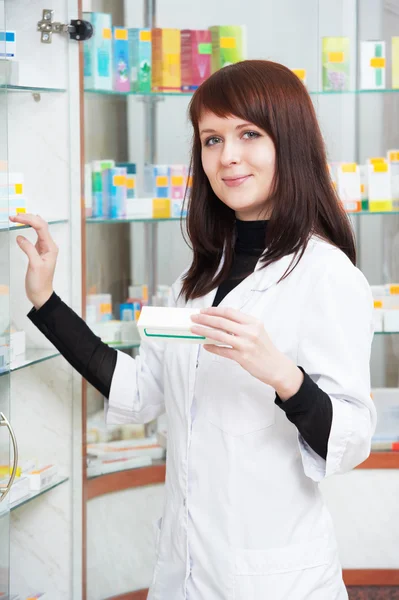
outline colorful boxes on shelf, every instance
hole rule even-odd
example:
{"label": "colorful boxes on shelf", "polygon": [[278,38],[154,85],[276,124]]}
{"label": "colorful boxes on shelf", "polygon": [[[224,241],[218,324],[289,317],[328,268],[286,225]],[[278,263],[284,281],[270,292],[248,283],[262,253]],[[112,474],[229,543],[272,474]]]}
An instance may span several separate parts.
{"label": "colorful boxes on shelf", "polygon": [[22,173],[4,172],[0,172],[0,221],[2,225],[8,226],[9,220],[8,222],[9,216],[13,216],[19,214],[28,212],[27,211],[26,199],[24,191],[24,177]]}
{"label": "colorful boxes on shelf", "polygon": [[92,24],[94,33],[90,39],[84,42],[84,85],[85,89],[112,91],[113,87],[112,64],[112,19],[111,14],[91,12],[89,13],[83,13],[83,19],[87,20]]}
{"label": "colorful boxes on shelf", "polygon": [[339,196],[347,212],[359,212],[361,209],[361,194],[360,173],[359,166],[355,163],[342,163],[338,165],[337,172],[337,187]]}
{"label": "colorful boxes on shelf", "polygon": [[377,332],[399,332],[399,284],[387,284],[385,285],[371,286],[374,300],[374,330]]}
{"label": "colorful boxes on shelf", "polygon": [[383,157],[369,158],[367,162],[368,188],[368,192],[369,208],[370,212],[387,212],[392,211],[393,207],[392,199],[391,166],[387,159]]}

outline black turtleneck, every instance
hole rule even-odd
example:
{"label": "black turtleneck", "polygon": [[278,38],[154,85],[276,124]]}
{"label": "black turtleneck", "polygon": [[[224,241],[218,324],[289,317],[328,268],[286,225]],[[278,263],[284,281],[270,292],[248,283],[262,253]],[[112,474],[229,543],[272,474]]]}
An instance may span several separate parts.
{"label": "black turtleneck", "polygon": [[[30,319],[53,344],[74,368],[108,399],[117,359],[117,352],[101,341],[78,315],[67,306],[54,292],[49,300],[38,310],[32,309],[28,315]],[[296,427],[304,439],[315,452],[325,459],[327,455],[327,447],[332,421],[332,404],[328,395],[299,367],[304,374],[304,381],[299,391],[291,398],[284,402],[276,395],[276,404],[285,412],[287,417]],[[250,221],[246,222],[237,220],[233,263],[227,278],[218,289],[212,306],[218,306],[225,296],[253,271],[266,245],[267,227],[268,221]]]}
{"label": "black turtleneck", "polygon": [[266,238],[268,221],[242,221],[236,220],[236,236],[234,250],[233,264],[227,279],[221,283],[217,291],[213,304],[213,306],[218,306],[225,296],[244,279],[253,272],[260,257],[266,246]]}

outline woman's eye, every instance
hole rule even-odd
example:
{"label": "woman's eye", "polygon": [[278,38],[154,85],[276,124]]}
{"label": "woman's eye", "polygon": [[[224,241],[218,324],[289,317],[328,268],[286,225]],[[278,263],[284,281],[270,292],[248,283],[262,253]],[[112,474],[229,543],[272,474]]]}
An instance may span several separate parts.
{"label": "woman's eye", "polygon": [[207,139],[205,143],[205,146],[212,146],[219,142],[220,142],[220,138],[215,136],[212,137]]}
{"label": "woman's eye", "polygon": [[260,137],[260,134],[254,131],[248,131],[244,133],[244,137],[247,136],[246,140],[247,139],[254,139]]}

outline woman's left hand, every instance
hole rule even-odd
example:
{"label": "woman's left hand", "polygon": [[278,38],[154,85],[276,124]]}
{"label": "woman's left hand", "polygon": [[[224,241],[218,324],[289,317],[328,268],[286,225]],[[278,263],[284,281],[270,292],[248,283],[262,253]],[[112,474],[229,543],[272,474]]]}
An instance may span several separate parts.
{"label": "woman's left hand", "polygon": [[[281,399],[286,400],[295,394],[301,386],[303,381],[303,374],[296,364],[276,348],[266,331],[262,322],[235,309],[229,308],[214,307],[203,310],[190,318],[196,324],[191,328],[194,334],[208,337],[215,341],[229,347],[221,347],[214,344],[206,344],[203,348],[212,353],[235,361],[256,378],[274,388]],[[213,327],[212,332],[207,327]]]}

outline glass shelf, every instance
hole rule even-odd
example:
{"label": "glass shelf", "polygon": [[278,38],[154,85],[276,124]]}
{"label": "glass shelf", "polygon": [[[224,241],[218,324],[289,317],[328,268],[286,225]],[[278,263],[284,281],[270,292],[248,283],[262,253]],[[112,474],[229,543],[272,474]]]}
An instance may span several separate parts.
{"label": "glass shelf", "polygon": [[30,502],[36,498],[43,495],[61,485],[70,479],[67,477],[59,476],[57,480],[52,483],[39,491],[33,491],[24,497],[12,503],[7,507],[7,505],[1,505],[0,512],[0,518],[6,515],[8,515],[9,511],[13,511],[22,506]]}
{"label": "glass shelf", "polygon": [[16,360],[12,362],[10,370],[12,371],[16,371],[29,366],[40,363],[58,356],[61,354],[54,348],[52,349],[27,349],[24,355],[19,356]]}
{"label": "glass shelf", "polygon": [[353,212],[347,211],[347,215],[350,216],[355,216],[374,215],[384,215],[388,216],[393,215],[397,215],[399,214],[399,210],[394,210],[390,211],[365,211]]}
{"label": "glass shelf", "polygon": [[65,93],[67,89],[63,88],[48,88],[44,87],[26,86],[17,85],[9,84],[2,84],[0,87],[1,90],[5,90],[8,92],[20,92],[43,93]]}
{"label": "glass shelf", "polygon": [[[167,222],[178,222],[185,219],[185,217],[154,218],[126,217],[117,219],[105,218],[97,218],[90,217],[86,218],[86,224],[105,224],[128,223],[144,223]],[[399,210],[394,210],[390,211],[367,211],[351,212],[347,211],[347,215],[357,217],[357,216],[374,215],[385,215],[383,216],[399,215]]]}
{"label": "glass shelf", "polygon": [[15,502],[10,504],[9,510],[12,511],[23,505],[48,492],[64,483],[69,480],[69,478],[60,476],[57,480],[52,483],[39,491],[33,491],[28,495]]}
{"label": "glass shelf", "polygon": [[[9,226],[8,221],[7,223],[3,222],[0,222],[0,232],[3,231],[14,231],[31,228],[30,227],[29,225],[15,225]],[[60,219],[56,220],[49,220],[46,222],[50,225],[61,224],[70,222],[67,220],[69,219]]]}
{"label": "glass shelf", "polygon": [[[85,93],[90,94],[96,94],[106,96],[126,96],[149,97],[188,97],[192,96],[194,92],[190,91],[185,92],[181,91],[173,92],[149,92],[145,93],[139,92],[122,92],[111,90],[84,89]],[[353,95],[376,94],[386,94],[399,93],[399,89],[392,89],[376,90],[370,89],[372,90],[359,90],[337,91],[325,91],[321,90],[309,91],[309,95],[324,96],[340,96]]]}
{"label": "glass shelf", "polygon": [[374,335],[397,335],[399,334],[399,330],[398,332],[393,331],[391,332],[384,332],[386,331],[380,332],[376,331],[375,333],[374,331]]}
{"label": "glass shelf", "polygon": [[181,221],[181,217],[159,218],[158,219],[154,218],[126,217],[117,219],[103,218],[94,218],[90,217],[86,219],[86,223],[91,224],[104,224],[127,223],[145,223],[162,222]]}

